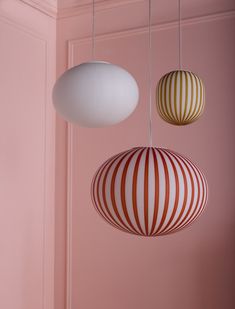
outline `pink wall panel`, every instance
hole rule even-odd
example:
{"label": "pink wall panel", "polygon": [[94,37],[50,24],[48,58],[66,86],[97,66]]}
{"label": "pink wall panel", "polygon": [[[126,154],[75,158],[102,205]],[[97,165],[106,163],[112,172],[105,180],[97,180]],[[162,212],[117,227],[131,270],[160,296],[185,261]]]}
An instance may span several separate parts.
{"label": "pink wall panel", "polygon": [[1,173],[0,182],[0,203],[1,207],[0,226],[0,244],[1,248],[0,261],[0,308],[13,309],[53,309],[54,296],[54,175],[55,114],[51,102],[51,86],[55,79],[55,65],[51,53],[55,54],[53,47],[54,34],[53,38],[53,22],[42,14],[18,1],[9,0],[0,2],[0,103],[1,107],[0,120],[0,169]]}
{"label": "pink wall panel", "polygon": [[1,247],[2,251],[1,258],[1,277],[5,279],[1,283],[2,295],[0,299],[0,308],[42,308],[43,242],[43,236],[42,229],[43,225],[44,183],[44,142],[45,108],[42,103],[45,99],[45,42],[32,37],[28,34],[18,30],[6,23],[1,22],[1,50],[0,54],[1,68],[1,120],[1,147],[1,172],[0,199],[2,213],[1,218]]}
{"label": "pink wall panel", "polygon": [[[154,239],[140,238],[125,234],[111,227],[99,217],[93,208],[90,196],[90,184],[94,172],[103,161],[112,155],[130,147],[148,144],[147,135],[147,116],[148,112],[147,91],[147,35],[140,30],[133,33],[125,32],[116,36],[105,36],[97,42],[97,52],[98,58],[120,64],[134,74],[140,86],[141,96],[140,104],[135,112],[128,120],[114,127],[101,129],[90,129],[75,127],[71,128],[71,173],[72,191],[69,201],[69,212],[72,226],[69,227],[71,248],[70,256],[71,262],[71,301],[69,309],[108,309],[133,308],[196,309],[200,308],[211,309],[233,309],[235,305],[233,293],[235,287],[234,283],[235,269],[234,230],[235,220],[233,180],[235,147],[233,135],[234,127],[233,81],[235,77],[234,62],[235,47],[234,36],[235,18],[230,16],[226,18],[208,18],[186,22],[183,27],[183,66],[199,74],[205,82],[207,103],[205,113],[199,121],[187,127],[174,127],[163,122],[153,109],[154,144],[175,150],[191,158],[204,172],[208,180],[210,192],[208,208],[200,219],[191,227],[173,235]],[[153,57],[152,70],[154,83],[153,88],[153,98],[157,80],[167,71],[177,68],[177,28],[155,28],[153,35]],[[90,47],[87,40],[72,41],[70,63],[73,65],[89,59]]]}

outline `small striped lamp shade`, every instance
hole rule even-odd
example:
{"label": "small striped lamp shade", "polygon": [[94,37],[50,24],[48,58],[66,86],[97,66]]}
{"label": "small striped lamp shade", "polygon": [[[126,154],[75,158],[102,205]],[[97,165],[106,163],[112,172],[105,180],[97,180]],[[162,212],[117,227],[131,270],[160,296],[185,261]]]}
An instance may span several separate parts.
{"label": "small striped lamp shade", "polygon": [[160,80],[157,87],[157,109],[162,119],[169,123],[176,125],[184,125],[189,124],[195,121],[200,117],[203,112],[205,104],[205,91],[203,83],[201,79],[197,75],[193,73],[188,71],[179,70],[177,71],[173,71],[163,76]]}
{"label": "small striped lamp shade", "polygon": [[116,228],[129,233],[144,236],[160,236],[175,232],[187,226],[197,219],[204,209],[207,202],[208,192],[206,179],[196,166],[190,161],[184,157],[172,151],[160,148],[146,147],[139,147],[121,153],[107,160],[97,171],[93,179],[91,191],[93,203],[99,214],[109,223]]}

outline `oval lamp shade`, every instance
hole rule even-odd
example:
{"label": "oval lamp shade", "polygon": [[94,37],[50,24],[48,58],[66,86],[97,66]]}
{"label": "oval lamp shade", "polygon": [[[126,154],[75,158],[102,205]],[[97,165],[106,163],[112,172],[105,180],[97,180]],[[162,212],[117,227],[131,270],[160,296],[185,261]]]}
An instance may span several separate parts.
{"label": "oval lamp shade", "polygon": [[53,90],[53,102],[56,109],[67,121],[88,127],[102,127],[116,124],[127,118],[135,109],[138,103],[139,95],[138,85],[132,75],[124,69],[116,65],[105,62],[97,61],[80,64],[66,71],[57,81]]}
{"label": "oval lamp shade", "polygon": [[197,75],[193,73],[188,71],[179,70],[177,71],[173,71],[163,76],[160,80],[157,87],[157,108],[158,112],[162,119],[169,123],[176,125],[184,125],[189,124],[195,121],[200,117],[203,112],[205,104],[205,93],[204,86],[202,81]]}
{"label": "oval lamp shade", "polygon": [[93,203],[96,209],[103,218],[109,223],[116,228],[129,233],[144,236],[157,236],[166,235],[177,231],[187,226],[197,219],[204,209],[207,202],[208,192],[206,179],[196,166],[190,161],[184,157],[172,151],[160,148],[146,147],[139,147],[121,153],[107,160],[97,171],[93,179],[91,191]]}

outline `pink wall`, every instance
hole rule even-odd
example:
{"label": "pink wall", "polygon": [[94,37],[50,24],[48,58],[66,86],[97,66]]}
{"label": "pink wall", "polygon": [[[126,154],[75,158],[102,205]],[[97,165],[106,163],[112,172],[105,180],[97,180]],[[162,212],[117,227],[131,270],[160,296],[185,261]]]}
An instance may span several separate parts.
{"label": "pink wall", "polygon": [[55,79],[55,61],[53,60],[55,52],[55,21],[19,1],[8,0],[0,2],[0,103],[1,107],[0,120],[1,127],[0,134],[0,203],[1,207],[0,226],[0,308],[13,309],[50,309],[54,307],[54,197],[55,125],[55,115],[51,101],[51,87]]}
{"label": "pink wall", "polygon": [[[51,101],[51,89],[56,77],[69,67],[89,59],[91,22],[90,0],[62,0],[1,0],[0,5],[0,85],[1,119],[0,148],[0,168],[2,175],[0,182],[0,203],[2,211],[0,222],[0,243],[2,251],[0,258],[0,308],[13,309],[137,309],[147,308],[182,309],[233,309],[235,305],[234,293],[235,261],[234,231],[235,220],[233,180],[235,148],[233,135],[234,121],[233,87],[235,76],[234,54],[235,4],[233,0],[202,0],[182,1],[183,11],[183,66],[199,74],[206,84],[206,109],[202,118],[190,126],[179,128],[164,123],[153,109],[154,143],[177,151],[191,158],[207,176],[210,190],[209,204],[203,216],[191,227],[173,235],[154,239],[140,238],[122,233],[111,227],[98,216],[92,205],[90,197],[90,185],[91,179],[98,166],[111,155],[132,147],[147,144],[147,35],[145,27],[147,23],[147,0],[120,0],[98,1],[96,21],[97,39],[97,57],[124,66],[136,77],[142,93],[139,107],[129,119],[114,127],[102,129],[88,129],[67,125],[59,116],[55,117]],[[177,68],[177,0],[153,0],[153,46],[152,69],[154,85],[166,71]]]}
{"label": "pink wall", "polygon": [[[204,116],[196,123],[186,127],[179,128],[166,124],[159,118],[154,108],[154,145],[168,147],[190,157],[206,174],[210,190],[210,197],[207,211],[192,227],[174,235],[155,239],[140,238],[122,233],[112,228],[101,219],[93,208],[90,198],[90,182],[95,171],[105,159],[116,153],[134,146],[147,145],[147,78],[146,74],[147,36],[143,28],[128,32],[123,32],[116,35],[109,35],[98,38],[97,49],[98,58],[114,62],[125,67],[137,78],[141,92],[141,100],[137,111],[126,121],[115,127],[95,130],[82,128],[72,128],[72,199],[71,203],[72,213],[71,257],[72,263],[71,279],[72,283],[71,308],[96,309],[144,308],[185,309],[211,308],[216,309],[231,309],[235,307],[234,291],[235,261],[234,231],[235,219],[233,180],[235,147],[233,133],[235,129],[233,116],[235,112],[233,101],[234,61],[235,47],[234,38],[235,20],[234,15],[221,15],[185,21],[183,28],[183,66],[199,74],[205,81],[207,104]],[[155,27],[153,33],[153,58],[152,69],[154,84],[166,72],[177,68],[177,31],[174,24]],[[90,47],[86,39],[71,42],[72,57],[69,64],[74,65],[89,59]]]}

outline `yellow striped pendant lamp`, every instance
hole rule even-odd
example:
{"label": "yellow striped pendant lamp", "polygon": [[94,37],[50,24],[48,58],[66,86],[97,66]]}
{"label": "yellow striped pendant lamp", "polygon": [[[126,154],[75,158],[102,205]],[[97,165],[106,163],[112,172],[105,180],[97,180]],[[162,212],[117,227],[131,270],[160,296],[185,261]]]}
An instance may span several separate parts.
{"label": "yellow striped pendant lamp", "polygon": [[200,215],[203,211],[206,205],[208,196],[208,191],[206,179],[201,172],[191,161],[179,154],[167,149],[151,147],[137,147],[118,154],[104,162],[95,174],[92,184],[91,191],[93,203],[95,208],[104,220],[114,227],[122,231],[135,235],[152,237],[161,236],[176,232],[193,223]]}
{"label": "yellow striped pendant lamp", "polygon": [[157,108],[158,112],[162,119],[171,124],[180,126],[189,124],[197,120],[202,114],[204,109],[205,103],[205,91],[203,83],[201,79],[195,74],[189,71],[181,70],[177,70],[166,74],[160,80],[157,86]]}

